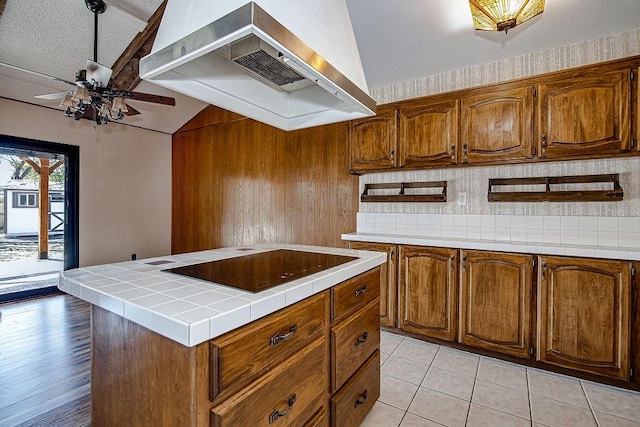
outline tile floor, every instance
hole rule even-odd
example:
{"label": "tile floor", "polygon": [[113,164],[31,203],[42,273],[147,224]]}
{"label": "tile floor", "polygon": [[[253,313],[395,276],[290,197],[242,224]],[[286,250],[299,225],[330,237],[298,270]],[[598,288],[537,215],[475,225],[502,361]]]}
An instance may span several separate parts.
{"label": "tile floor", "polygon": [[597,426],[602,427],[633,426],[640,427],[640,394],[510,363],[404,337],[386,332],[381,333],[381,396],[360,427],[477,426]]}

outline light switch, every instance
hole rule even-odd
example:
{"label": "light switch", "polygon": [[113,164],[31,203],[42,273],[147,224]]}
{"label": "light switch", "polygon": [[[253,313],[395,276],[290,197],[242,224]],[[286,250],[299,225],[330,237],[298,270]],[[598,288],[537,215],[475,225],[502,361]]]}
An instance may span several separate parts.
{"label": "light switch", "polygon": [[465,206],[467,203],[467,194],[464,192],[460,192],[462,193],[458,193],[457,201],[457,205],[461,206]]}

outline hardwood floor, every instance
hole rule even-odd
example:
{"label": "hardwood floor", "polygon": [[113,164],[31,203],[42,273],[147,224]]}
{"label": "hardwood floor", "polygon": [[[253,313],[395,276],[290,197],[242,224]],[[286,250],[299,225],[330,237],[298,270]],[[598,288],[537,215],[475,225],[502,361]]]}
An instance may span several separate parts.
{"label": "hardwood floor", "polygon": [[51,296],[10,303],[0,304],[0,427],[29,426],[66,427],[89,426],[91,413],[90,376],[91,353],[89,304],[69,295],[58,294]]}

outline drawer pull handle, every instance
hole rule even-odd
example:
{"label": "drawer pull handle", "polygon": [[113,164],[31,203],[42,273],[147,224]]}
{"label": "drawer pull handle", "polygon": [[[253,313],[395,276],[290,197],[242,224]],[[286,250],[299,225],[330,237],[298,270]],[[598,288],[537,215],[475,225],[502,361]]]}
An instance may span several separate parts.
{"label": "drawer pull handle", "polygon": [[368,392],[366,389],[358,398],[355,403],[354,407],[357,408],[361,406],[366,402],[368,396]]}
{"label": "drawer pull handle", "polygon": [[285,334],[277,333],[273,336],[270,339],[270,346],[273,346],[279,343],[279,342],[289,340],[297,330],[297,325],[291,325],[288,333]]}
{"label": "drawer pull handle", "polygon": [[363,332],[365,333],[360,337],[357,338],[355,342],[355,347],[357,347],[361,344],[365,343],[368,337],[368,333],[367,332]]}
{"label": "drawer pull handle", "polygon": [[365,285],[362,289],[357,289],[355,292],[355,296],[358,297],[364,294],[365,294],[368,289],[368,286]]}
{"label": "drawer pull handle", "polygon": [[288,398],[288,408],[282,411],[275,410],[269,417],[269,424],[270,424],[274,423],[277,419],[287,415],[290,411],[293,405],[296,401],[297,400],[297,396],[298,395],[294,394]]}

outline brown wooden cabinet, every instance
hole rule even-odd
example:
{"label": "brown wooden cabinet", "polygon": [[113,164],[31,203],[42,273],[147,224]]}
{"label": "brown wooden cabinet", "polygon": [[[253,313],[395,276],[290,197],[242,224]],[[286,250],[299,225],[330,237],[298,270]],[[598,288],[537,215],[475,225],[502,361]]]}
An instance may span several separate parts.
{"label": "brown wooden cabinet", "polygon": [[627,380],[630,375],[631,279],[631,262],[546,256],[541,256],[539,272],[538,309],[537,360],[556,365],[591,373]]}
{"label": "brown wooden cabinet", "polygon": [[396,102],[380,106],[378,116],[351,121],[349,142],[350,170],[356,173],[362,173],[402,168],[411,169],[489,164],[505,164],[638,155],[640,151],[640,103],[637,99],[637,79],[631,75],[639,71],[640,57],[635,57],[526,78],[519,80]]}
{"label": "brown wooden cabinet", "polygon": [[466,97],[461,100],[461,118],[460,145],[458,162],[472,164],[502,161],[508,161],[530,159],[534,157],[533,130],[534,90],[532,86],[519,88]]}
{"label": "brown wooden cabinet", "polygon": [[596,77],[578,77],[540,85],[539,90],[538,136],[539,140],[539,154],[541,158],[556,158],[595,157],[601,155],[622,153],[630,151],[630,69],[602,74]]}
{"label": "brown wooden cabinet", "polygon": [[410,246],[401,246],[399,258],[400,279],[399,306],[399,328],[406,331],[415,333],[429,337],[452,341],[456,339],[457,317],[457,250],[452,249]]}
{"label": "brown wooden cabinet", "polygon": [[410,104],[400,108],[399,139],[399,167],[424,167],[443,166],[455,164],[458,141],[458,128],[459,100],[454,99],[433,103]]}
{"label": "brown wooden cabinet", "polygon": [[397,110],[393,108],[378,108],[377,116],[351,121],[349,125],[348,149],[349,157],[349,171],[356,172],[386,169],[397,166]]}
{"label": "brown wooden cabinet", "polygon": [[459,339],[461,343],[528,359],[530,353],[532,314],[533,256],[527,255],[467,250],[461,252],[460,332]]}
{"label": "brown wooden cabinet", "polygon": [[397,297],[398,293],[397,288],[397,271],[396,267],[397,261],[397,249],[396,245],[379,243],[355,242],[350,242],[350,249],[377,251],[387,253],[387,263],[380,266],[380,322],[381,326],[392,327],[397,327]]}

